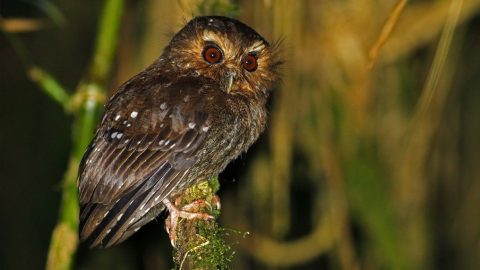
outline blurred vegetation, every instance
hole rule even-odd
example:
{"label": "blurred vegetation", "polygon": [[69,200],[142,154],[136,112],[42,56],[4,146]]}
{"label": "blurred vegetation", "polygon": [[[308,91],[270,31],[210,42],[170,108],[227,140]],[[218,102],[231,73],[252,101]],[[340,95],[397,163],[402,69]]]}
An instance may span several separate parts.
{"label": "blurred vegetation", "polygon": [[[119,84],[141,70],[156,58],[170,38],[192,15],[208,13],[235,16],[253,27],[270,41],[282,40],[284,63],[282,86],[272,92],[270,121],[267,132],[249,152],[230,166],[221,176],[222,226],[250,232],[246,239],[234,236],[227,241],[237,242],[232,269],[480,269],[480,123],[480,27],[480,0],[428,0],[418,1],[326,0],[322,1],[252,0],[224,1],[185,0],[171,1],[149,0],[126,1],[121,25],[118,51],[112,73],[105,72],[100,83],[113,91]],[[0,34],[0,188],[2,223],[0,234],[0,269],[41,269],[45,266],[51,232],[56,224],[61,191],[59,180],[67,167],[68,155],[73,143],[68,140],[70,131],[77,137],[77,130],[69,127],[76,117],[64,115],[72,108],[58,106],[27,78],[24,64],[37,63],[43,68],[30,73],[32,77],[51,74],[61,82],[53,87],[77,89],[91,78],[83,75],[95,50],[95,37],[104,1],[0,1],[0,29],[4,34],[15,35],[27,56],[19,58],[9,37]],[[169,269],[172,257],[168,237],[163,230],[164,214],[123,244],[106,250],[91,250],[81,244],[74,264],[75,269]],[[72,93],[52,92],[52,96],[61,103],[71,98]]]}

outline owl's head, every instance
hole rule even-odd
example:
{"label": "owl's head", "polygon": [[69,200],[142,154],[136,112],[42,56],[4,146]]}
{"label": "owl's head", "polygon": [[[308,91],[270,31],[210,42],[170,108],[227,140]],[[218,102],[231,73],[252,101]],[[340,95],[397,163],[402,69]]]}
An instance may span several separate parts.
{"label": "owl's head", "polygon": [[175,67],[181,74],[206,77],[221,83],[222,90],[230,94],[262,94],[266,95],[278,78],[278,67],[280,63],[277,51],[277,46],[272,46],[253,29],[237,20],[219,16],[195,17],[182,29],[175,35],[161,57]]}

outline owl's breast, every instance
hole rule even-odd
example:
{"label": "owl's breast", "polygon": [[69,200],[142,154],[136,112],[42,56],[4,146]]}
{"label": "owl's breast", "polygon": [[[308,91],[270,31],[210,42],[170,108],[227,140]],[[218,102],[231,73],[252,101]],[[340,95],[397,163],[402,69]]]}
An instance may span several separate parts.
{"label": "owl's breast", "polygon": [[249,100],[242,97],[226,97],[221,100],[211,104],[210,109],[217,113],[209,113],[211,116],[211,129],[206,139],[206,143],[199,161],[199,167],[204,167],[203,171],[209,171],[205,177],[210,177],[218,174],[223,171],[229,162],[235,159],[242,153],[246,151],[254,143],[265,128],[267,115],[264,106],[250,103]]}

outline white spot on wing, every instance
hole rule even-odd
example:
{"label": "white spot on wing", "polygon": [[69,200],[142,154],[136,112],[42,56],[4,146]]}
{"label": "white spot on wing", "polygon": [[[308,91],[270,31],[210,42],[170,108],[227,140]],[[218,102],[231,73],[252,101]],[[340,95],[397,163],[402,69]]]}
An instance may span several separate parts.
{"label": "white spot on wing", "polygon": [[191,121],[188,125],[189,128],[191,129],[195,128],[196,124],[192,122]]}
{"label": "white spot on wing", "polygon": [[118,139],[122,138],[123,134],[124,133],[118,133],[116,137],[118,138],[116,139]]}
{"label": "white spot on wing", "polygon": [[203,127],[202,130],[203,132],[207,132],[209,129],[209,127],[207,126]]}
{"label": "white spot on wing", "polygon": [[133,111],[130,115],[131,118],[136,118],[138,116],[138,112],[137,111]]}
{"label": "white spot on wing", "polygon": [[160,109],[163,110],[164,110],[168,107],[167,106],[166,102],[164,102],[160,105]]}
{"label": "white spot on wing", "polygon": [[117,132],[113,132],[111,135],[112,140],[113,139],[117,136]]}
{"label": "white spot on wing", "polygon": [[118,114],[117,114],[114,120],[117,121],[120,119],[120,115]]}

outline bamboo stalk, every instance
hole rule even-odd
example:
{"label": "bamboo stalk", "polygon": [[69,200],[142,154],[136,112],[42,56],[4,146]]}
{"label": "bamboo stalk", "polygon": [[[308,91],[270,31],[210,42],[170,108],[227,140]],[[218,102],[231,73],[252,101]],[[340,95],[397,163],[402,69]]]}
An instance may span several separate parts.
{"label": "bamboo stalk", "polygon": [[[117,45],[119,24],[124,4],[124,0],[107,0],[105,4],[99,26],[99,30],[92,64],[89,70],[87,79],[80,83],[74,96],[81,96],[79,106],[74,112],[73,130],[72,134],[73,146],[67,171],[62,181],[63,185],[63,191],[58,222],[53,232],[48,256],[46,269],[50,270],[65,269],[71,269],[78,244],[78,204],[76,183],[78,166],[85,150],[91,139],[103,102],[97,96],[105,96],[105,83],[110,72],[114,55]],[[68,107],[70,99],[59,91],[50,91],[50,96],[55,100],[62,103],[64,107]],[[52,76],[45,76],[36,81],[45,89],[45,85],[57,85]],[[49,89],[60,89],[57,87],[50,87]]]}

